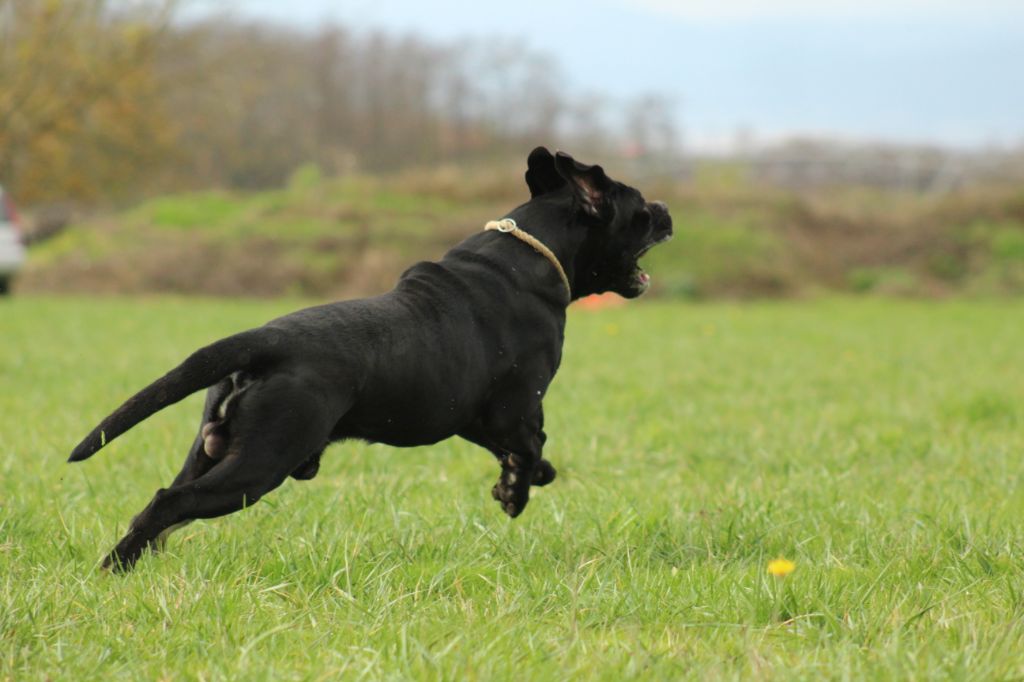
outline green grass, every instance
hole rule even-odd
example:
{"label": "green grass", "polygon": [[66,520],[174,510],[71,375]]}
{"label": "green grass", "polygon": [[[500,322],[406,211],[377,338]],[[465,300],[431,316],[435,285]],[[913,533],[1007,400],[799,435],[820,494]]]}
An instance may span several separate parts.
{"label": "green grass", "polygon": [[[95,568],[130,518],[172,477],[197,424],[199,395],[156,416],[83,465],[64,465],[69,448],[116,404],[204,342],[294,308],[295,302],[245,303],[167,299],[25,299],[0,304],[0,679],[446,679],[509,680],[733,678],[1018,679],[1024,667],[1024,302],[830,301],[741,306],[648,304],[571,315],[564,365],[547,399],[548,456],[559,469],[559,480],[537,493],[523,517],[510,522],[488,496],[497,469],[487,453],[457,440],[413,451],[347,444],[330,448],[318,479],[290,483],[246,512],[190,526],[173,537],[167,555],[145,558],[130,577],[110,577]],[[784,580],[766,575],[766,563],[777,556],[794,560],[797,569]]]}
{"label": "green grass", "polygon": [[753,214],[722,216],[706,210],[679,211],[673,225],[674,235],[671,241],[651,251],[645,258],[645,267],[658,274],[657,286],[662,292],[676,297],[703,298],[716,294],[742,295],[752,290],[765,295],[779,294],[787,290],[791,276],[785,245],[775,232],[763,228],[762,217]]}
{"label": "green grass", "polygon": [[[285,187],[254,192],[211,190],[152,197],[132,207],[88,215],[53,237],[33,244],[28,264],[16,282],[19,293],[80,294],[98,293],[224,296],[301,296],[323,298],[374,294],[389,286],[413,260],[434,259],[490,220],[503,216],[528,197],[521,169],[498,166],[423,168],[385,176],[355,174],[325,178],[314,165],[299,168]],[[748,183],[729,165],[709,169],[687,184],[651,178],[639,183],[648,198],[664,199],[672,212],[675,238],[646,257],[658,275],[651,295],[693,300],[781,298],[821,292],[934,297],[958,295],[982,298],[1017,295],[1024,291],[1024,194],[1014,187],[965,190],[943,197],[846,187],[796,194]],[[236,278],[223,273],[249,273]]]}
{"label": "green grass", "polygon": [[[287,188],[250,193],[210,191],[156,197],[119,213],[100,214],[72,226],[50,239],[32,246],[27,267],[18,277],[19,292],[96,293],[147,293],[246,296],[288,295],[327,296],[375,293],[391,285],[412,261],[440,256],[445,249],[504,213],[526,194],[525,187],[514,199],[474,196],[465,199],[447,195],[435,188],[366,176],[321,179],[309,168],[299,172]],[[245,283],[218,273],[242,271],[253,273]]]}

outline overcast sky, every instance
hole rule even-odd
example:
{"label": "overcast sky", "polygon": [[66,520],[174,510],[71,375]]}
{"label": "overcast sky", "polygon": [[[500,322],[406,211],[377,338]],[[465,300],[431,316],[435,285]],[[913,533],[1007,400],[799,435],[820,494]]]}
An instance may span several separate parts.
{"label": "overcast sky", "polygon": [[622,98],[651,90],[676,99],[686,137],[695,144],[718,144],[743,127],[763,138],[801,132],[961,145],[1024,144],[1024,0],[629,0],[474,2],[460,0],[204,0],[243,13],[311,27],[329,18],[357,29],[382,28],[450,41],[466,37],[509,36],[557,58],[573,91],[594,90]]}

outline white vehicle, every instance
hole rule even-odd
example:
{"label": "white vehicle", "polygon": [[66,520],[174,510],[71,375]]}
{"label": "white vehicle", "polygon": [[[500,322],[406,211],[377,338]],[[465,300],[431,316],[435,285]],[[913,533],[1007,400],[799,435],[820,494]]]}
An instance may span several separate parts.
{"label": "white vehicle", "polygon": [[25,258],[25,253],[17,214],[10,199],[0,186],[0,295],[8,293],[11,279],[24,262]]}

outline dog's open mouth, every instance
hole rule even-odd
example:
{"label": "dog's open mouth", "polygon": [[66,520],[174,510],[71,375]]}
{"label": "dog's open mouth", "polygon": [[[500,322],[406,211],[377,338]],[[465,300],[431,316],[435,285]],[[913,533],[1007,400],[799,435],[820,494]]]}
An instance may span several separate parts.
{"label": "dog's open mouth", "polygon": [[631,288],[639,295],[649,288],[651,280],[651,276],[638,266],[636,266],[631,276]]}
{"label": "dog's open mouth", "polygon": [[[638,293],[642,293],[649,288],[651,281],[650,275],[637,263],[634,268],[631,278],[633,287]],[[637,261],[641,258],[654,247],[671,239],[673,233],[669,232],[663,236],[653,241],[646,245],[635,255],[634,260]]]}

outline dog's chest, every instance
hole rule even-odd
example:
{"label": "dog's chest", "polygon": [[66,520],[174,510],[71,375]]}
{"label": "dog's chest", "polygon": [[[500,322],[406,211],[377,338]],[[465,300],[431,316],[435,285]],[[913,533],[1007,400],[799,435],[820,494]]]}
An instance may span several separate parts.
{"label": "dog's chest", "polygon": [[469,363],[439,371],[438,366],[426,367],[423,372],[406,380],[367,386],[360,393],[355,403],[335,428],[336,438],[355,438],[398,446],[428,445],[445,439],[462,431],[486,414],[498,409],[509,412],[508,417],[514,421],[520,416],[526,417],[538,408],[554,374],[547,357],[517,358],[490,368]]}

